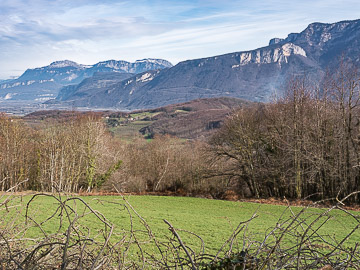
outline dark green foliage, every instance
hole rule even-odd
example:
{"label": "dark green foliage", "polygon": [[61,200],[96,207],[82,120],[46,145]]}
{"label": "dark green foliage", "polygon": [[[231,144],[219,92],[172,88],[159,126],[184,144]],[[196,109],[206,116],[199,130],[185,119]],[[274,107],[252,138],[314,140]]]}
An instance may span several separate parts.
{"label": "dark green foliage", "polygon": [[119,160],[119,161],[110,167],[105,173],[100,175],[96,177],[96,187],[99,188],[107,181],[109,180],[109,179],[113,174],[115,172],[119,169],[122,163],[122,160]]}

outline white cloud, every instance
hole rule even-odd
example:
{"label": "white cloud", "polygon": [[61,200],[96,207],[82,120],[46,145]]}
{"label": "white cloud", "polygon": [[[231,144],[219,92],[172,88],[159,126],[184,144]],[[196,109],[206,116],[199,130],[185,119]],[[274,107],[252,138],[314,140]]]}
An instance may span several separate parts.
{"label": "white cloud", "polygon": [[76,0],[0,0],[0,78],[8,77],[10,72],[19,73],[29,67],[49,64],[52,60],[68,59],[87,64],[94,63],[101,60],[114,59],[134,60],[147,57],[165,58],[175,63],[182,60],[209,56],[236,51],[247,50],[267,45],[268,40],[273,37],[285,37],[288,33],[301,31],[310,23],[315,21],[332,22],[348,19],[357,19],[360,8],[360,1],[350,0],[305,0],[301,1],[269,0],[197,0],[172,1],[164,0]]}

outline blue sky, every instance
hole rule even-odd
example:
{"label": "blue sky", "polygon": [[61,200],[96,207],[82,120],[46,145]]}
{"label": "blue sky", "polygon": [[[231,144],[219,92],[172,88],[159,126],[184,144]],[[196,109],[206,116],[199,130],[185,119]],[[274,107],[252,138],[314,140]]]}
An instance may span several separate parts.
{"label": "blue sky", "polygon": [[132,61],[145,58],[164,58],[175,64],[180,61],[258,48],[267,45],[269,40],[274,37],[285,37],[291,32],[300,32],[311,22],[322,22],[329,23],[360,18],[360,0],[303,0],[299,1],[283,0],[187,0],[183,1],[167,0],[134,0],[130,1],[120,0],[0,0],[0,79],[4,79],[22,74],[26,69],[47,65],[54,61],[67,59],[83,64],[93,64],[97,62],[111,59]]}

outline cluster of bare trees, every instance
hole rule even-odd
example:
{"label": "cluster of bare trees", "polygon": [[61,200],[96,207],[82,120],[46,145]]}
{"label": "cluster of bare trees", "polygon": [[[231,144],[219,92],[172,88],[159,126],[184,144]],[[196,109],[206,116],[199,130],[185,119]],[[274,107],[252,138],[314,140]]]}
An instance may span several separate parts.
{"label": "cluster of bare trees", "polygon": [[[21,120],[0,116],[0,190],[4,191],[12,187],[45,191],[54,191],[77,192],[81,189],[90,190],[102,184],[119,165],[120,161],[116,160],[116,153],[112,152],[109,143],[109,137],[101,120],[91,115],[76,117],[64,123],[47,123],[35,129],[25,125]],[[21,182],[25,184],[19,186]]]}
{"label": "cluster of bare trees", "polygon": [[149,142],[144,139],[138,139],[132,142],[125,142],[114,137],[107,131],[103,119],[91,114],[71,118],[64,121],[45,121],[41,123],[25,123],[21,119],[11,118],[2,115],[0,119],[0,191],[5,191],[11,187],[15,187],[18,191],[27,189],[52,192],[75,192],[105,189],[109,191],[120,190],[124,192],[176,192],[185,194],[207,194],[211,190],[221,189],[222,182],[218,180],[210,181],[203,177],[206,173],[208,166],[204,158],[204,148],[201,142],[189,142],[168,136],[158,136]]}
{"label": "cluster of bare trees", "polygon": [[122,156],[123,163],[120,169],[114,175],[111,181],[108,182],[107,187],[111,188],[115,186],[117,190],[124,192],[135,192],[139,193],[146,192],[169,192],[181,194],[195,195],[199,194],[206,195],[211,195],[214,190],[225,190],[225,184],[222,178],[209,180],[207,177],[210,166],[207,162],[208,153],[204,143],[193,141],[186,141],[170,136],[155,136],[154,140],[148,141],[140,140],[134,143],[123,145]]}
{"label": "cluster of bare trees", "polygon": [[[348,194],[359,189],[360,185],[360,75],[356,69],[341,66],[337,72],[328,76],[324,84],[318,87],[311,83],[305,78],[295,78],[289,82],[288,91],[285,97],[269,104],[263,104],[240,110],[233,114],[227,121],[221,131],[214,136],[210,143],[211,150],[214,154],[216,163],[222,162],[223,166],[220,173],[238,180],[239,188],[245,188],[250,196],[257,197],[265,197],[272,196],[276,197],[301,198],[323,199]],[[354,201],[360,201],[358,196],[354,196]]]}

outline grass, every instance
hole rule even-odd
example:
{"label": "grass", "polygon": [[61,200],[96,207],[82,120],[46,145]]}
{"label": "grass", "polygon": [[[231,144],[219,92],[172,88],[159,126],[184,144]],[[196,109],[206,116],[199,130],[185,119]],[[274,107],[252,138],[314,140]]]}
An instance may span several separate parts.
{"label": "grass", "polygon": [[142,119],[146,117],[153,117],[161,113],[161,112],[143,112],[139,113],[131,113],[130,116],[134,118],[137,118]]}
{"label": "grass", "polygon": [[128,119],[123,117],[119,118],[113,118],[107,119],[107,122],[115,121],[118,124],[115,126],[109,126],[109,131],[116,137],[121,138],[127,141],[140,136],[139,130],[144,127],[151,125],[154,121],[150,121],[144,118],[154,117],[162,112],[154,112],[156,113],[148,112],[141,112],[139,113],[132,113],[129,115],[132,119],[133,118],[137,120],[131,120],[128,122],[125,121],[130,119]]}
{"label": "grass", "polygon": [[115,137],[120,138],[126,140],[130,140],[134,138],[134,137],[138,137],[142,135],[139,132],[140,129],[144,127],[148,126],[153,122],[151,121],[135,121],[130,123],[109,128],[110,131]]}
{"label": "grass", "polygon": [[[206,245],[206,252],[214,254],[229,237],[238,224],[249,219],[256,212],[258,217],[250,222],[247,233],[253,240],[261,241],[270,228],[274,227],[281,216],[286,220],[292,213],[283,206],[241,202],[235,202],[183,197],[139,196],[130,196],[125,198],[147,222],[155,235],[161,240],[171,236],[163,219],[167,220],[176,228],[193,232],[202,237]],[[123,233],[130,231],[130,223],[129,214],[123,206],[124,200],[118,196],[97,196],[95,197],[82,197],[93,209],[103,214],[109,221],[115,225],[115,231],[119,233],[115,238],[120,238]],[[331,212],[331,219],[318,231],[324,235],[328,235],[327,238],[334,237],[340,241],[357,225],[356,221],[345,213],[338,211]],[[57,202],[53,198],[41,196],[36,198],[31,204],[29,215],[33,217],[35,221],[39,223],[50,217],[56,211]],[[90,229],[92,233],[97,234],[104,225],[93,215],[89,215],[80,220],[81,225]],[[59,226],[59,218],[56,214],[53,219],[42,225],[45,232],[49,234],[56,232]],[[200,241],[195,237],[180,230],[180,234],[184,241],[195,249],[200,248]],[[19,196],[11,203],[18,206],[11,211],[19,210],[23,217],[25,213],[23,206],[30,200],[31,196],[24,196],[22,203]],[[134,230],[138,232],[140,238],[146,236],[141,220],[132,212]],[[309,209],[305,217],[308,224],[314,219],[313,214],[321,213],[325,209],[314,209]],[[356,231],[348,240],[348,245],[353,246],[360,241],[360,232]],[[34,238],[42,235],[41,230],[34,228],[27,232],[26,237]],[[68,204],[81,213],[86,211],[80,201],[72,202]],[[295,214],[302,209],[298,207],[291,207]],[[242,240],[238,243],[241,249]],[[21,217],[17,222],[24,221]],[[242,233],[238,237],[242,239]]]}
{"label": "grass", "polygon": [[174,111],[176,112],[174,113],[188,113],[190,112],[185,110],[179,109]]}

